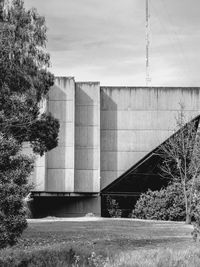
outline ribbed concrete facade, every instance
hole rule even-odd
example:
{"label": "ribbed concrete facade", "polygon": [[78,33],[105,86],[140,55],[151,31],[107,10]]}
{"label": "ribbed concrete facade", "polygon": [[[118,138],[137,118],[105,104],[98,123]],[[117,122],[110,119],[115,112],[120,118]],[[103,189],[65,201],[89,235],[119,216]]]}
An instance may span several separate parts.
{"label": "ribbed concrete facade", "polygon": [[49,152],[44,157],[36,159],[36,168],[32,180],[36,184],[33,193],[34,198],[33,205],[33,213],[37,216],[55,215],[60,216],[74,216],[83,215],[89,212],[100,214],[100,199],[99,194],[102,189],[117,178],[148,153],[160,144],[171,135],[176,127],[176,117],[180,108],[180,104],[184,105],[184,113],[188,120],[200,114],[200,99],[199,88],[129,87],[101,87],[98,82],[75,82],[74,78],[61,77],[56,79],[55,85],[51,88],[48,99],[44,106],[60,121],[59,146]]}

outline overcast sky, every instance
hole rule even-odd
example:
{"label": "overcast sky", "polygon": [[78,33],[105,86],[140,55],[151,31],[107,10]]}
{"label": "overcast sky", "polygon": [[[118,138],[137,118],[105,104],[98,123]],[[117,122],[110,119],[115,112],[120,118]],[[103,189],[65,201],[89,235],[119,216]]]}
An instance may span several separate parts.
{"label": "overcast sky", "polygon": [[[48,29],[48,51],[50,52],[52,65],[51,71],[57,76],[74,76],[77,81],[100,81],[102,85],[145,85],[145,0],[25,0],[27,7],[36,7],[39,13],[45,16]],[[200,0],[150,0],[151,23],[150,28],[150,75],[152,80],[151,85],[170,86],[200,86]]]}

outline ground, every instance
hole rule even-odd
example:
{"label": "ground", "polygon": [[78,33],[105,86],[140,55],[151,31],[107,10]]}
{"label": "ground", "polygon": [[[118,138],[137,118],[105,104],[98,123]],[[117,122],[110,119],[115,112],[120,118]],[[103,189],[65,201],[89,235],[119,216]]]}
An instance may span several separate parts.
{"label": "ground", "polygon": [[174,222],[152,221],[129,219],[115,219],[91,218],[69,219],[55,219],[52,218],[44,220],[29,220],[29,224],[27,229],[23,234],[19,242],[15,247],[18,248],[28,249],[34,246],[42,246],[61,243],[65,244],[74,245],[79,247],[90,248],[90,250],[98,253],[103,252],[111,253],[121,251],[158,248],[185,248],[194,245],[191,235],[192,227],[191,225],[187,225],[183,222]]}

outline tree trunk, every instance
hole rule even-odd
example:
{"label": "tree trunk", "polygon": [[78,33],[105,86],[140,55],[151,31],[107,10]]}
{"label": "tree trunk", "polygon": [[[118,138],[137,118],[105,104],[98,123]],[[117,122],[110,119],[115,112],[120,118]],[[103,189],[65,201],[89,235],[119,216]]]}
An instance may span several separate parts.
{"label": "tree trunk", "polygon": [[191,216],[189,212],[187,212],[186,215],[186,224],[191,224]]}

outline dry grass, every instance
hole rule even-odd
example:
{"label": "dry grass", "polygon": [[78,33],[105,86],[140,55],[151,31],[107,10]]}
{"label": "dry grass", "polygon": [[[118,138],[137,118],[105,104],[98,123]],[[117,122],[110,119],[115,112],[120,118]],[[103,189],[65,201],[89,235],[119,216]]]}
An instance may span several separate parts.
{"label": "dry grass", "polygon": [[162,249],[150,250],[131,251],[123,252],[113,260],[111,258],[105,266],[106,267],[162,267],[200,267],[200,249],[194,247],[194,248],[190,247],[190,248],[183,250]]}

